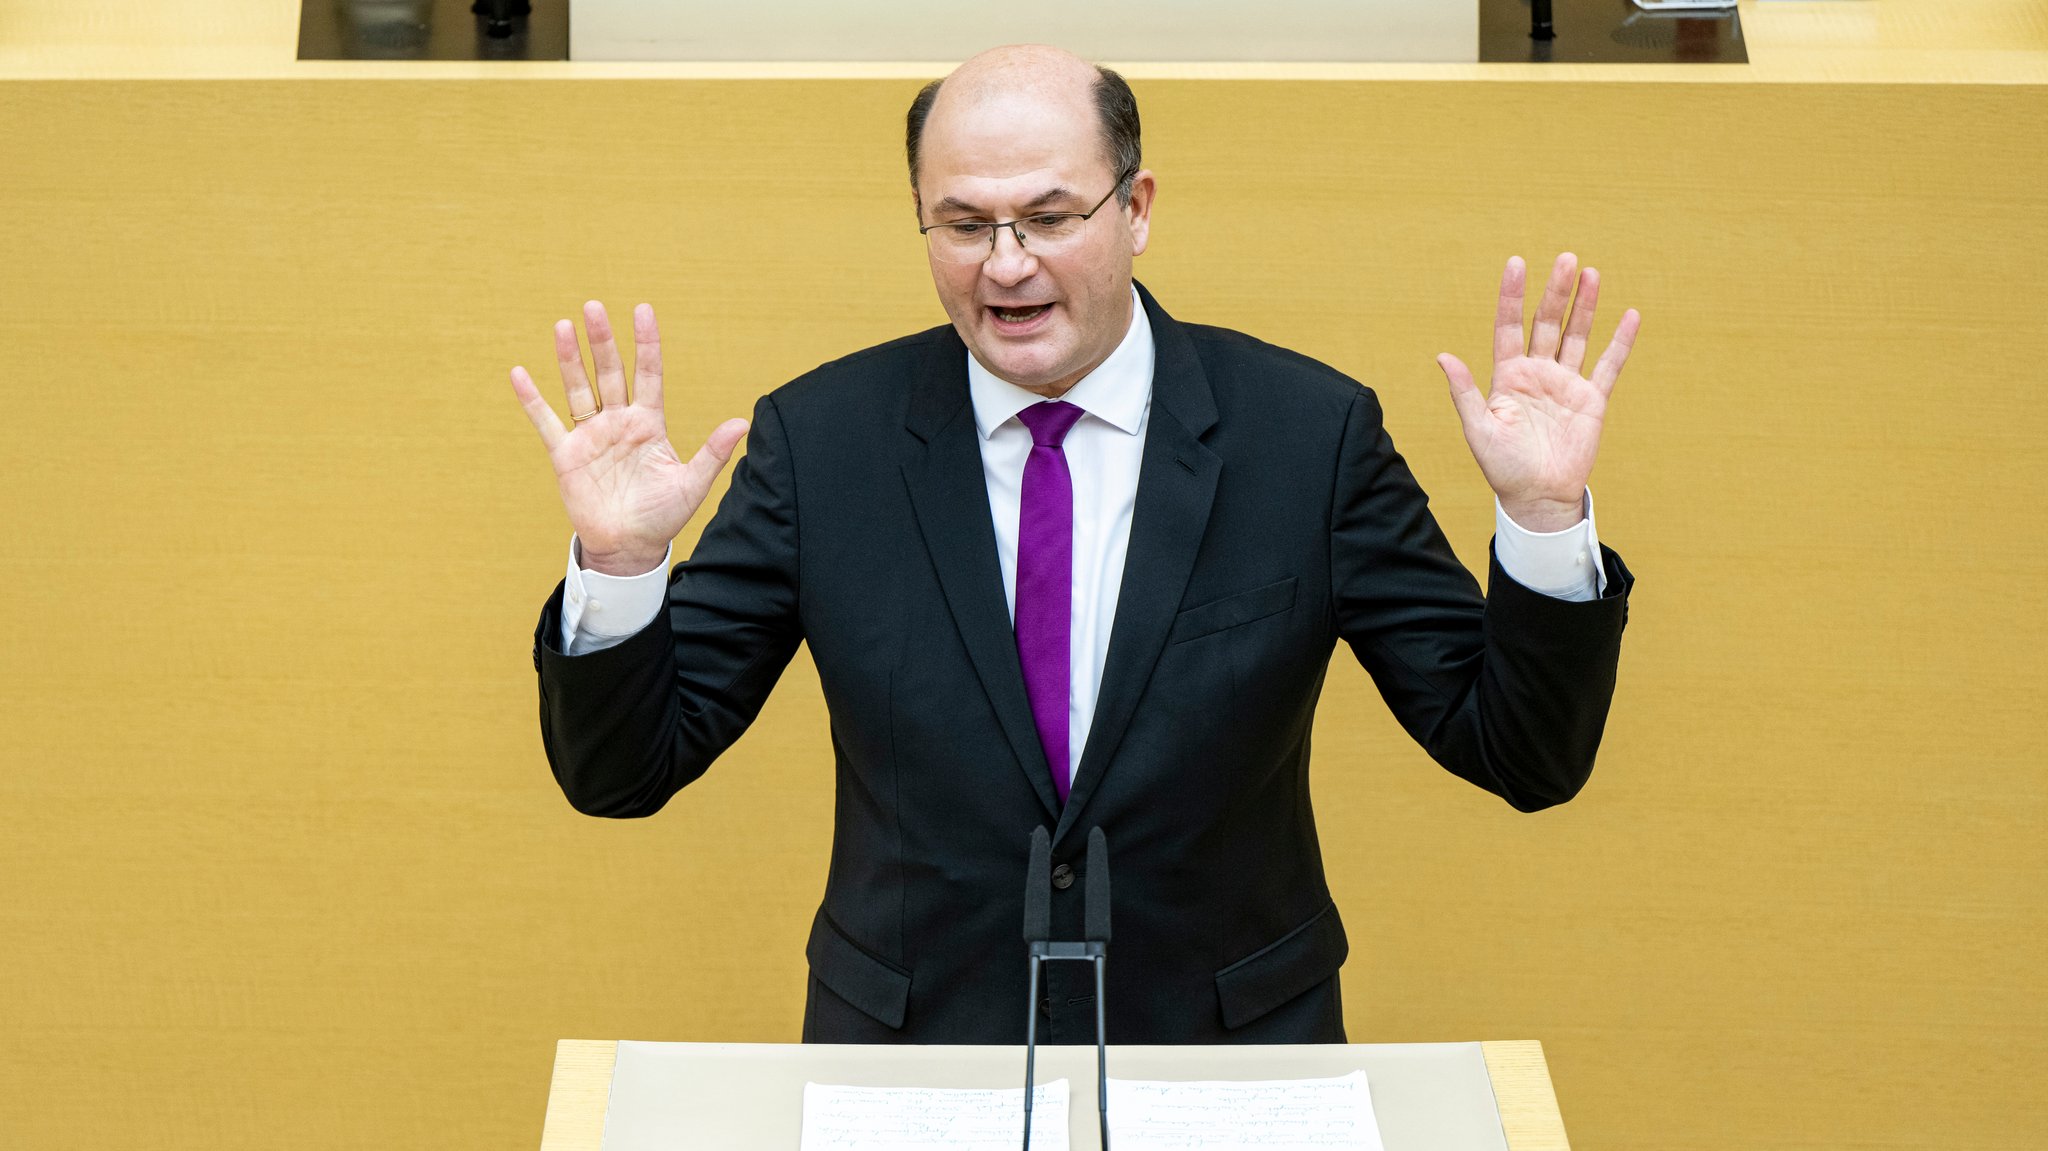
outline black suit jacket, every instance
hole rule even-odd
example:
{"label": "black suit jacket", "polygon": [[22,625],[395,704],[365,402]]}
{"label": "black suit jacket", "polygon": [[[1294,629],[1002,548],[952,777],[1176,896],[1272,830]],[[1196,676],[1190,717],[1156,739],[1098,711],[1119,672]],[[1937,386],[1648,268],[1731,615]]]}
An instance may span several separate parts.
{"label": "black suit jacket", "polygon": [[[668,612],[615,648],[571,658],[559,652],[559,590],[543,611],[535,642],[544,743],[558,781],[578,811],[617,818],[652,815],[745,731],[800,643],[809,643],[829,709],[837,773],[835,833],[826,890],[810,936],[806,1040],[847,1042],[1023,1042],[1027,981],[1020,927],[1029,831],[1052,829],[1055,863],[1080,872],[1089,828],[1104,827],[1113,851],[1116,932],[1108,970],[1108,1035],[1116,1043],[1342,1041],[1336,974],[1348,946],[1323,873],[1308,786],[1311,718],[1336,641],[1347,641],[1406,730],[1443,766],[1526,811],[1569,800],[1590,773],[1612,693],[1630,575],[1610,550],[1604,598],[1569,604],[1524,589],[1494,566],[1488,599],[1452,553],[1365,388],[1326,366],[1231,331],[1174,322],[1141,290],[1156,342],[1154,387],[1125,571],[1095,717],[1066,807],[1057,804],[1026,699],[1005,600],[966,376],[967,349],[946,326],[825,364],[759,401],[747,453],[691,558],[671,572]],[[1052,964],[1039,1033],[1052,1043],[1093,1041],[1092,977],[1082,964]],[[1057,937],[1080,938],[1083,883],[1053,892]]]}

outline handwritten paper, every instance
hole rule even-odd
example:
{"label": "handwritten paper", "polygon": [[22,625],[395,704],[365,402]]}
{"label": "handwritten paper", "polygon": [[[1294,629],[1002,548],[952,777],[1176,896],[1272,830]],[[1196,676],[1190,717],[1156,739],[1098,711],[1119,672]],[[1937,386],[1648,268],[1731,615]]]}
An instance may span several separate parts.
{"label": "handwritten paper", "polygon": [[1263,1151],[1328,1151],[1333,1148],[1384,1151],[1364,1070],[1338,1078],[1257,1082],[1165,1082],[1110,1079],[1109,1112],[1112,1142],[1117,1151],[1208,1151],[1212,1149],[1259,1149]]}
{"label": "handwritten paper", "polygon": [[[841,1086],[805,1083],[801,1151],[897,1151],[901,1149],[944,1148],[954,1151],[1016,1151],[1023,1136],[1023,1089],[961,1089]],[[1035,1151],[1069,1151],[1068,1080],[1062,1079],[1034,1088],[1031,1145]]]}

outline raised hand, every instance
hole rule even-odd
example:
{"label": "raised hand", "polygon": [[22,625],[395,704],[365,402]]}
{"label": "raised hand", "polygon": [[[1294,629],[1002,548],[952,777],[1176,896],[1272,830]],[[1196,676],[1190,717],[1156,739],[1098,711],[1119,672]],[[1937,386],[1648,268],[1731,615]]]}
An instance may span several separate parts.
{"label": "raised hand", "polygon": [[604,307],[594,300],[584,305],[584,320],[598,379],[595,395],[586,375],[573,323],[558,320],[554,332],[557,361],[574,427],[565,427],[522,366],[511,369],[512,389],[548,451],[566,511],[579,540],[583,567],[612,575],[638,575],[659,565],[669,544],[699,508],[749,426],[744,419],[730,419],[719,425],[689,461],[680,459],[665,431],[659,335],[651,305],[641,304],[634,310],[635,372],[630,399],[622,363]]}
{"label": "raised hand", "polygon": [[1600,282],[1595,268],[1578,271],[1576,256],[1566,252],[1557,258],[1525,348],[1523,318],[1525,267],[1520,257],[1510,258],[1502,278],[1494,329],[1494,367],[1488,395],[1482,396],[1469,369],[1454,355],[1440,354],[1436,360],[1446,376],[1471,451],[1506,512],[1518,525],[1533,531],[1559,531],[1583,519],[1583,492],[1596,456],[1608,400],[1640,328],[1639,312],[1626,310],[1589,379],[1580,375],[1593,323]]}

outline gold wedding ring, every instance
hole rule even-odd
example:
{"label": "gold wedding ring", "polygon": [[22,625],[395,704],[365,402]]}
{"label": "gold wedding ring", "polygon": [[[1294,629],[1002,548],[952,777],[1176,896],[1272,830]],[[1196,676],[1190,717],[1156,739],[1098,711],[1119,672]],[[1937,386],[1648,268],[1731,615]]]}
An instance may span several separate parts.
{"label": "gold wedding ring", "polygon": [[587,413],[579,415],[571,413],[572,423],[580,423],[591,418],[600,413],[602,409],[599,408]]}

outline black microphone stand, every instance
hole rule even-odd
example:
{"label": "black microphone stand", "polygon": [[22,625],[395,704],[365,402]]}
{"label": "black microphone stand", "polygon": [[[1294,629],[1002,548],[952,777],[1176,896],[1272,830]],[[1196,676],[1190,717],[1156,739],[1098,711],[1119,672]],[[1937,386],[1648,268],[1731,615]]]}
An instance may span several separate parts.
{"label": "black microphone stand", "polygon": [[1027,1020],[1027,1062],[1024,1095],[1023,1151],[1029,1151],[1035,1079],[1035,1050],[1042,963],[1049,960],[1091,961],[1094,969],[1098,1072],[1098,1104],[1101,1146],[1106,1151],[1111,1147],[1107,1115],[1105,976],[1106,950],[1110,937],[1110,898],[1106,838],[1099,826],[1089,832],[1084,893],[1085,941],[1050,941],[1050,836],[1042,825],[1032,832],[1030,862],[1026,880],[1024,930],[1029,956],[1029,998]]}

